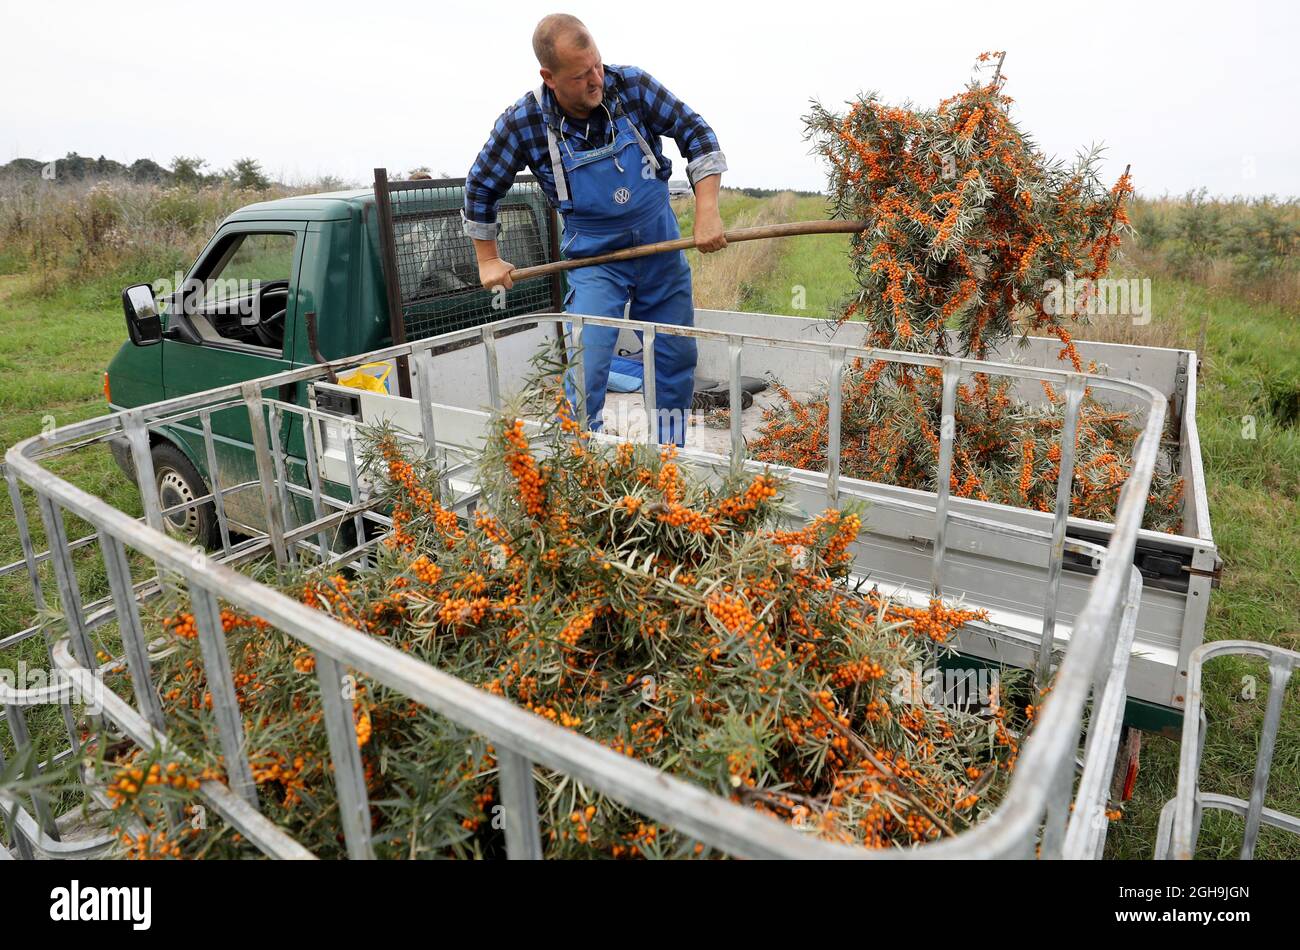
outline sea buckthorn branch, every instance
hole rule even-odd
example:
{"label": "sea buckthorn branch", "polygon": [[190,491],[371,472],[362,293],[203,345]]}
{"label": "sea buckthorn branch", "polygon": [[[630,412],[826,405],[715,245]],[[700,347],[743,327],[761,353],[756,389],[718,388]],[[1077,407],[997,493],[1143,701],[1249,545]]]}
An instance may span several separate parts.
{"label": "sea buckthorn branch", "polygon": [[[370,433],[376,492],[403,517],[366,572],[306,570],[281,582],[286,592],[366,636],[378,638],[564,728],[832,840],[870,848],[907,846],[962,832],[993,808],[1008,781],[1014,745],[989,742],[989,721],[967,707],[936,709],[895,697],[900,671],[913,671],[977,613],[942,603],[910,608],[858,587],[851,576],[852,545],[864,523],[859,509],[829,510],[805,523],[785,520],[781,483],[769,473],[735,472],[717,485],[701,481],[668,449],[640,445],[598,446],[570,431],[567,415],[555,413],[557,380],[545,381],[493,418],[478,466],[484,498],[471,518],[452,521],[438,491],[442,473],[386,429]],[[380,684],[352,676],[348,688],[370,801],[376,853],[384,857],[498,857],[504,850],[492,747]],[[343,853],[313,653],[255,619],[230,610],[226,635],[261,810],[324,857]],[[543,769],[536,769],[543,842],[549,856],[622,858],[705,855],[703,846]],[[157,664],[170,731],[207,766],[222,773],[201,657],[185,604],[172,602],[163,610],[168,652]],[[246,856],[248,846],[225,828],[180,841],[181,855]],[[1019,708],[1008,704],[1003,714],[1020,722]]]}
{"label": "sea buckthorn branch", "polygon": [[[983,356],[1014,334],[1049,333],[1061,341],[1060,357],[1078,371],[1084,369],[1069,326],[1087,306],[1056,314],[1047,308],[1049,281],[1086,276],[1085,288],[1106,274],[1122,234],[1130,230],[1126,205],[1134,190],[1128,168],[1109,190],[1099,179],[1100,150],[1085,151],[1070,165],[1046,158],[1011,119],[1001,50],[978,57],[994,76],[973,79],[965,90],[929,109],[885,105],[872,93],[857,97],[842,115],[815,104],[805,119],[805,136],[827,161],[830,202],[834,215],[865,220],[871,225],[851,241],[849,258],[858,286],[840,308],[839,318],[864,321],[867,345],[929,354]],[[841,472],[851,477],[931,491],[937,458],[941,376],[879,361],[865,368],[859,360],[845,373],[841,425]],[[1048,510],[1054,502],[1056,462],[1043,454],[1058,438],[1064,404],[1054,399],[1046,415],[1010,397],[1010,380],[998,379],[959,399],[951,492],[959,496]],[[828,403],[824,392],[802,401],[777,384],[778,403],[766,409],[760,435],[750,446],[755,459],[802,468],[825,470]],[[1137,430],[1124,413],[1112,413],[1086,393],[1081,415],[1080,461],[1086,470],[1103,454],[1115,451],[1114,469],[1127,477]],[[1161,472],[1153,483],[1145,527],[1169,531],[1181,529],[1181,479]],[[1099,485],[1075,479],[1073,515],[1110,521],[1123,477]]]}

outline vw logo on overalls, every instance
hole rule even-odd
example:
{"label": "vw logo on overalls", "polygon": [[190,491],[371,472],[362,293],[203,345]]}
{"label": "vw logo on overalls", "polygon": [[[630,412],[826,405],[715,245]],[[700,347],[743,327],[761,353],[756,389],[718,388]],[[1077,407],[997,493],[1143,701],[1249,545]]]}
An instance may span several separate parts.
{"label": "vw logo on overalls", "polygon": [[629,189],[625,187],[620,187],[614,192],[613,197],[614,201],[619,204],[626,204],[630,199],[631,195]]}

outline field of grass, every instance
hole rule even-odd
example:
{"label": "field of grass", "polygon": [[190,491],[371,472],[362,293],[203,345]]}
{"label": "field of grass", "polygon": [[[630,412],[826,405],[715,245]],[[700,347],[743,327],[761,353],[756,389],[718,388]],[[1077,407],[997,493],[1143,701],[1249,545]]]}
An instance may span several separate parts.
{"label": "field of grass", "polygon": [[[49,427],[61,426],[104,413],[107,409],[102,390],[102,374],[109,359],[123,341],[125,329],[118,301],[121,286],[109,277],[47,295],[34,293],[26,276],[10,275],[0,280],[0,454],[17,442]],[[106,448],[75,453],[51,466],[61,475],[122,509],[138,513],[139,503],[132,486],[118,470]],[[33,620],[24,571],[0,578],[0,636],[26,626]],[[0,522],[0,565],[22,557],[6,492]],[[40,541],[44,540],[38,515],[28,495],[28,523]],[[87,594],[101,595],[94,577],[86,577]],[[76,537],[85,526],[69,520],[69,537]]]}
{"label": "field of grass", "polygon": [[[1193,342],[1205,331],[1199,417],[1214,534],[1227,565],[1222,586],[1211,599],[1207,639],[1244,638],[1300,649],[1300,423],[1291,410],[1300,386],[1300,325],[1294,306],[1247,299],[1227,287],[1176,274],[1149,256],[1134,256],[1128,265],[1136,276],[1151,276],[1154,299],[1150,343]],[[115,271],[75,282],[30,272],[16,254],[0,246],[0,452],[52,422],[60,426],[104,411],[101,372],[125,336],[118,294],[132,280],[168,274]],[[769,241],[773,251],[746,257],[728,250],[705,261],[691,252],[693,267],[726,266],[733,300],[709,300],[710,306],[826,318],[853,286],[846,259],[847,235]],[[1268,673],[1250,662],[1219,662],[1206,678],[1210,725],[1202,788],[1246,796],[1254,763],[1254,726],[1262,710]],[[1178,744],[1172,740],[1147,737],[1137,794],[1110,832],[1108,852],[1113,857],[1140,858],[1151,855],[1159,807],[1174,794]],[[104,449],[79,453],[54,467],[59,473],[124,510],[139,515],[139,501]],[[819,198],[757,198],[726,192],[722,206],[728,226],[777,219],[799,220],[826,217]],[[1269,805],[1300,815],[1300,718],[1293,699],[1274,762]],[[0,578],[0,637],[30,623],[32,609],[23,573]],[[1233,856],[1240,831],[1240,821],[1208,819],[1201,840],[1204,856]],[[0,565],[21,557],[6,498],[0,506]],[[1292,838],[1264,833],[1260,856],[1300,858],[1300,845]],[[86,551],[83,594],[100,597],[107,589]],[[1261,685],[1253,699],[1243,696],[1243,677],[1252,674]],[[682,214],[682,233],[690,235],[690,206]]]}

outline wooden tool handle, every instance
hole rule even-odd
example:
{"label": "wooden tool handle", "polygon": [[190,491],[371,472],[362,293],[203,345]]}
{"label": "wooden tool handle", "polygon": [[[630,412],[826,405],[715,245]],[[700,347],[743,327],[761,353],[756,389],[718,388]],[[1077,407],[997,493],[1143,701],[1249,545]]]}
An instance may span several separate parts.
{"label": "wooden tool handle", "polygon": [[[558,261],[536,266],[516,269],[511,272],[511,281],[516,282],[581,267],[642,257],[654,254],[687,249],[696,246],[692,237],[630,247],[599,255]],[[770,238],[777,238],[809,234],[850,233],[860,232],[868,227],[868,222],[860,220],[824,220],[796,222],[738,229],[724,232],[728,243]]]}

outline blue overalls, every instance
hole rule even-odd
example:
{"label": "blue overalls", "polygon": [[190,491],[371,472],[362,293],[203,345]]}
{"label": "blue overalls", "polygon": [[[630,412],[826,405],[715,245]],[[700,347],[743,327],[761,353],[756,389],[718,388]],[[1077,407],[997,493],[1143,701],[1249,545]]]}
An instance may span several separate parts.
{"label": "blue overalls", "polygon": [[[576,150],[547,123],[548,143],[561,215],[564,219],[562,257],[586,257],[635,245],[677,239],[681,235],[668,199],[668,185],[653,173],[660,167],[649,146],[617,102],[611,143],[599,148]],[[622,319],[628,299],[632,320],[693,327],[694,314],[691,274],[684,252],[675,252],[568,270],[569,290],[565,300],[565,312]],[[658,333],[655,339],[656,402],[659,443],[683,445],[694,385],[697,349],[693,338]],[[619,332],[618,328],[584,325],[581,341],[588,426],[599,431],[612,356]],[[577,398],[572,369],[566,376],[566,390],[571,405],[576,407]],[[533,92],[541,105],[541,87]]]}

